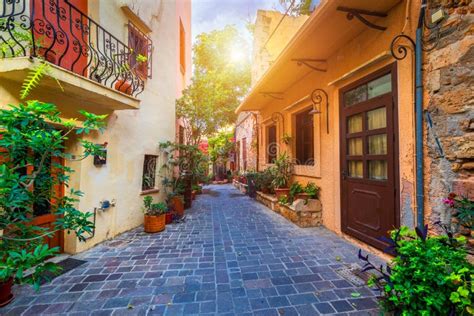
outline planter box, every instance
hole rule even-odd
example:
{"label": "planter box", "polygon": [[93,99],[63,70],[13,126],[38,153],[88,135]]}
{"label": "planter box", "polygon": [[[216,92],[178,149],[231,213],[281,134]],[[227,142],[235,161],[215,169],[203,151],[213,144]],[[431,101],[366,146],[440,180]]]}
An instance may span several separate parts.
{"label": "planter box", "polygon": [[292,205],[284,205],[280,204],[274,195],[265,194],[261,192],[257,192],[257,200],[275,212],[278,213],[300,227],[316,227],[322,225],[322,206],[320,201],[315,199],[308,199],[307,201],[300,199],[295,200]]}
{"label": "planter box", "polygon": [[278,200],[275,195],[270,194],[266,194],[259,191],[257,191],[257,195],[256,197],[257,201],[258,201],[267,207],[276,212],[279,213],[278,202]]}

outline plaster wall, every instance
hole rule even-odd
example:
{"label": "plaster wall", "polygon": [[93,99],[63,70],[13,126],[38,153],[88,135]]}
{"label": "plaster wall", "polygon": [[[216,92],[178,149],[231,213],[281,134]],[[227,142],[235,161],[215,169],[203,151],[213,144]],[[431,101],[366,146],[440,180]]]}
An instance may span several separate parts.
{"label": "plaster wall", "polygon": [[[290,105],[308,95],[316,88],[323,88],[329,94],[329,121],[326,120],[326,108],[322,109],[323,113],[314,117],[315,166],[296,166],[294,179],[304,184],[310,181],[321,187],[321,198],[323,209],[323,222],[325,226],[341,234],[341,189],[339,117],[339,90],[351,83],[396,61],[389,56],[390,44],[393,38],[401,32],[405,23],[406,3],[404,0],[390,10],[383,22],[388,28],[383,32],[367,28],[332,54],[327,61],[327,72],[312,71],[298,81],[285,92],[285,100],[275,100],[268,104],[261,110],[262,126],[262,140],[266,139],[265,130],[266,122],[270,122],[271,114],[278,111],[284,114],[284,129],[278,126],[279,140],[283,132],[293,135],[297,127],[294,123],[294,114],[311,106],[310,101],[300,103],[292,108],[285,110]],[[414,106],[413,89],[412,59],[409,57],[397,64],[398,129],[400,182],[401,224],[414,227],[414,123],[413,110]],[[404,34],[414,36],[419,8],[416,2],[412,1],[408,11],[409,19]],[[267,149],[263,140],[260,149],[260,170],[266,167],[263,155]],[[293,154],[293,142],[289,146],[280,143],[279,150]],[[348,25],[340,25],[341,32]],[[326,124],[329,124],[329,133],[326,132]],[[356,20],[348,23],[361,23]],[[362,68],[368,61],[373,61]]]}
{"label": "plaster wall", "polygon": [[[124,43],[128,43],[128,32],[127,25],[129,18],[120,7],[127,5],[152,31],[148,34],[154,45],[152,60],[153,66],[152,78],[146,80],[144,91],[137,97],[140,101],[138,110],[127,110],[107,111],[106,128],[104,134],[94,132],[83,138],[98,144],[107,143],[107,163],[100,167],[94,166],[92,157],[79,161],[65,163],[76,171],[71,177],[70,187],[84,192],[84,196],[77,205],[78,209],[84,212],[92,212],[99,207],[102,200],[114,201],[116,205],[106,210],[97,212],[95,236],[85,242],[79,242],[74,235],[65,233],[64,250],[68,253],[82,252],[98,243],[143,224],[143,214],[141,209],[144,194],[141,190],[144,154],[160,155],[158,144],[163,141],[174,141],[176,124],[175,111],[175,101],[190,78],[191,62],[191,0],[102,0],[89,2],[89,15],[103,27]],[[186,29],[187,67],[185,73],[181,72],[179,62],[179,24],[181,20]],[[15,90],[9,81],[2,80],[0,86],[0,104],[19,103]],[[67,152],[79,156],[81,152],[78,139],[73,136],[66,142]],[[156,176],[157,190],[151,193],[157,200],[164,200],[164,191],[160,190],[161,178]],[[58,97],[54,100],[47,100],[58,105],[59,109],[68,109],[68,104],[63,103],[65,98]],[[158,157],[157,171],[162,164],[163,157]],[[101,100],[105,104],[108,100],[105,94]],[[103,107],[99,113],[105,113]],[[41,85],[36,89],[42,89]]]}

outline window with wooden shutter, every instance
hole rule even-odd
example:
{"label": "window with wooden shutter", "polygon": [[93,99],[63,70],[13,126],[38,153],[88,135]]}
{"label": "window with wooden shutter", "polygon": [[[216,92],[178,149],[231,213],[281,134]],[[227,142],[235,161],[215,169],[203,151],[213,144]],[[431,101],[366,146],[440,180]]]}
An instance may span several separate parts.
{"label": "window with wooden shutter", "polygon": [[314,134],[313,115],[309,114],[310,109],[296,115],[296,157],[298,165],[314,165]]}
{"label": "window with wooden shutter", "polygon": [[[150,48],[151,50],[150,39],[135,26],[134,26],[132,22],[128,22],[128,37],[129,47],[131,51],[130,55],[129,60],[130,67],[132,71],[143,79],[149,77],[149,66],[151,62],[151,55]],[[143,56],[147,58],[146,62],[137,60],[139,56]]]}
{"label": "window with wooden shutter", "polygon": [[143,172],[142,183],[142,191],[151,190],[151,189],[155,189],[156,176],[156,172],[157,160],[158,156],[154,155],[145,155],[144,160]]}
{"label": "window with wooden shutter", "polygon": [[272,125],[267,127],[267,144],[266,148],[267,156],[267,163],[273,163],[276,158],[277,154],[277,130],[276,125]]}

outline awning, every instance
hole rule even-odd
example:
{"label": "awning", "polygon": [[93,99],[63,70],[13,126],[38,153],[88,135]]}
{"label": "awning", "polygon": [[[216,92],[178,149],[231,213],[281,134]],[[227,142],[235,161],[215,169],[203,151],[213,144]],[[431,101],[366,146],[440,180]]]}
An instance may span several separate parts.
{"label": "awning", "polygon": [[[302,78],[315,70],[303,65],[298,65],[298,60],[313,60],[310,65],[320,69],[328,66],[323,62],[316,62],[327,60],[340,48],[369,27],[355,17],[349,20],[347,11],[340,10],[342,7],[365,11],[387,13],[402,0],[323,0],[309,18],[284,49],[277,59],[256,84],[237,109],[236,113],[253,110],[260,110],[277,97],[291,87]],[[377,25],[384,26],[386,25],[383,17],[363,16],[369,21]],[[381,30],[374,30],[375,33]]]}

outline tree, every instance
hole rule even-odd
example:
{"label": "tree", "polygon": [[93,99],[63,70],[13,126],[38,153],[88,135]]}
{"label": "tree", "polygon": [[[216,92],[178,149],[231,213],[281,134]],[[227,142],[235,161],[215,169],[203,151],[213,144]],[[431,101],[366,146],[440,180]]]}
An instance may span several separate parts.
{"label": "tree", "polygon": [[311,10],[311,5],[314,0],[279,0],[280,4],[285,12],[288,11],[289,14],[294,16],[305,15],[310,15],[312,11]]}
{"label": "tree", "polygon": [[183,118],[187,144],[198,145],[203,136],[211,135],[221,128],[234,122],[236,117],[234,112],[248,91],[250,84],[250,65],[249,58],[246,54],[248,45],[234,26],[226,26],[224,29],[198,35],[196,43],[193,48],[194,58],[194,71],[191,84],[183,91],[183,95],[176,103],[176,116]]}

